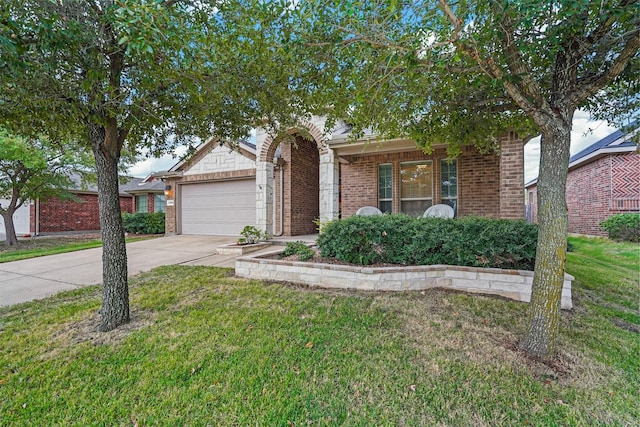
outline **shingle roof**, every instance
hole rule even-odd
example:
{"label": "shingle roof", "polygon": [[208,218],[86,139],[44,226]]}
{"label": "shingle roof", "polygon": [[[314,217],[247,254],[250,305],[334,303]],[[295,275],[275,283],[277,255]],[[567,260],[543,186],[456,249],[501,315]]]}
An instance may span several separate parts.
{"label": "shingle roof", "polygon": [[[149,187],[153,190],[163,190],[165,185],[161,181],[145,183],[148,185],[142,188],[140,184],[143,180],[142,178],[128,177],[121,177],[122,180],[127,182],[119,184],[119,193],[122,195],[127,194],[127,191],[134,190],[145,190]],[[68,188],[71,192],[88,193],[94,194],[99,192],[98,191],[97,185],[94,180],[87,181],[83,181],[82,176],[77,173],[71,173],[69,177],[73,184]],[[159,185],[159,188],[154,187]]]}
{"label": "shingle roof", "polygon": [[[600,157],[599,151],[603,155],[614,150],[629,148],[623,151],[631,151],[636,147],[636,143],[632,141],[633,136],[640,130],[640,122],[635,122],[628,126],[626,131],[618,130],[585,148],[579,152],[571,156],[569,160],[569,165],[571,170],[584,162]],[[537,183],[538,177],[537,177],[525,183],[525,189]]]}
{"label": "shingle roof", "polygon": [[626,132],[619,130],[605,137],[570,157],[569,164],[573,163],[599,150],[610,146],[622,138],[627,138],[622,142],[614,146],[618,147],[631,147],[636,144],[630,140],[634,129],[635,131],[638,127],[638,123],[633,123],[630,127],[633,131]]}

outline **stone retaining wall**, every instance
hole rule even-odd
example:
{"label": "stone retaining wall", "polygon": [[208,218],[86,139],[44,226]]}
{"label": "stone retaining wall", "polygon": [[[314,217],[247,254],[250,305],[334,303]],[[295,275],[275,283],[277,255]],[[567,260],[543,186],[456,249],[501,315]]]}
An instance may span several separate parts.
{"label": "stone retaining wall", "polygon": [[[256,257],[244,257],[236,260],[236,275],[245,278],[279,281],[284,281],[328,288],[341,288],[380,291],[422,290],[432,288],[440,288],[453,289],[468,292],[498,295],[518,301],[529,302],[534,272],[519,270],[510,270],[442,265],[395,267],[381,267],[351,266],[315,263],[286,261],[272,258],[276,252]],[[561,309],[572,309],[571,283],[575,279],[566,273],[562,292]]]}

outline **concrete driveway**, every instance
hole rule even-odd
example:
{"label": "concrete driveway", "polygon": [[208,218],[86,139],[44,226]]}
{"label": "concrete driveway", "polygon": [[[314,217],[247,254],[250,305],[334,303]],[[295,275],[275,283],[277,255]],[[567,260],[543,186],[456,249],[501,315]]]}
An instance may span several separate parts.
{"label": "concrete driveway", "polygon": [[[61,291],[70,290],[84,286],[102,283],[102,248],[91,249],[0,264],[0,307],[47,297]],[[236,241],[234,237],[199,236],[179,235],[140,241],[127,244],[128,264],[128,272],[130,276],[164,265],[196,265],[234,267],[235,255],[217,255],[216,250],[218,246]]]}

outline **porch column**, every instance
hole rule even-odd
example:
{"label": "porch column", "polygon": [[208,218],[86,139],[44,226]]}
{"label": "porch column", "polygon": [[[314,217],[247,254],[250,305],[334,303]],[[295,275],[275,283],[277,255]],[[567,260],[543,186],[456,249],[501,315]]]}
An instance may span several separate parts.
{"label": "porch column", "polygon": [[518,137],[512,132],[500,139],[500,217],[510,219],[525,219],[524,175],[524,141]]}
{"label": "porch column", "polygon": [[257,160],[256,163],[256,225],[258,229],[266,232],[272,237],[274,231],[273,226],[273,197],[274,167],[272,162],[264,162]]}
{"label": "porch column", "polygon": [[332,149],[327,148],[325,153],[320,154],[320,183],[319,187],[320,207],[320,222],[326,222],[338,218],[339,210],[339,164],[335,154]]}

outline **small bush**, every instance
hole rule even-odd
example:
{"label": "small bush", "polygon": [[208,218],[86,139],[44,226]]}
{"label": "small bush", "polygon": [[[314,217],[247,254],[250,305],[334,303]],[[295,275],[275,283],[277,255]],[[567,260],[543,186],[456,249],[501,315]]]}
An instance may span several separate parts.
{"label": "small bush", "polygon": [[243,236],[238,239],[238,244],[242,245],[253,244],[257,243],[267,238],[267,234],[253,226],[248,225],[243,228],[240,234]]}
{"label": "small bush", "polygon": [[351,263],[365,265],[379,263],[407,265],[427,265],[438,264],[532,270],[534,268],[537,236],[537,226],[523,221],[467,217],[459,219],[421,218],[415,219],[406,215],[397,214],[378,216],[355,216],[331,222],[327,224],[317,240],[321,255],[325,257],[332,257]]}
{"label": "small bush", "polygon": [[140,234],[163,234],[165,231],[165,215],[163,212],[149,213],[134,213],[132,214],[124,212],[122,215],[124,228],[127,233]]}
{"label": "small bush", "polygon": [[306,261],[310,259],[315,255],[315,251],[308,246],[302,241],[296,241],[294,242],[287,242],[284,252],[282,253],[282,257],[288,257],[286,256],[296,255],[300,261]]}
{"label": "small bush", "polygon": [[623,214],[616,214],[601,222],[600,226],[607,232],[610,239],[614,240],[634,242],[640,242],[640,213],[627,213]]}

